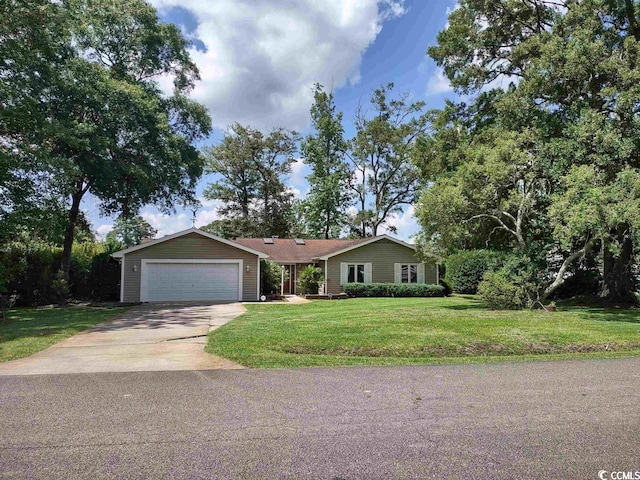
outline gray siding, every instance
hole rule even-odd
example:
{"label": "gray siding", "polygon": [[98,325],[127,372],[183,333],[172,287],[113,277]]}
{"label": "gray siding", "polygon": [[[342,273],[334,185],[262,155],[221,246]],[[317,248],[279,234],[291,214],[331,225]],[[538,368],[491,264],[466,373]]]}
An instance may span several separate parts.
{"label": "gray siding", "polygon": [[[258,256],[212,239],[206,238],[196,233],[191,233],[186,235],[126,254],[124,258],[125,265],[124,270],[124,302],[140,302],[140,285],[141,259],[243,259],[243,301],[257,301],[258,269]],[[136,272],[132,271],[135,264]],[[249,272],[245,271],[248,264]]]}
{"label": "gray siding", "polygon": [[[333,257],[329,258],[327,268],[327,275],[328,293],[338,294],[343,290],[340,284],[340,263],[372,263],[372,283],[391,283],[395,282],[394,269],[395,263],[415,263],[420,262],[412,249],[386,239],[381,240]],[[437,284],[437,266],[433,264],[425,264],[425,284]]]}

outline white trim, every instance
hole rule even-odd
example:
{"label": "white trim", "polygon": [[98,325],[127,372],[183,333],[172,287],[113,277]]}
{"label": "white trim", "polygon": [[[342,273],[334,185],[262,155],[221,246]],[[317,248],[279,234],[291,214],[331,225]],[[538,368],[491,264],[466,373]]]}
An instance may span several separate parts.
{"label": "white trim", "polygon": [[196,233],[205,237],[233,247],[259,256],[259,258],[268,258],[268,255],[264,253],[244,246],[232,241],[216,236],[195,228],[192,228],[169,235],[165,236],[159,239],[152,240],[114,253],[111,256],[115,258],[120,258],[129,253],[155,245],[170,240],[192,233]]}
{"label": "white trim", "polygon": [[328,260],[325,260],[325,267],[324,271],[325,275],[324,274],[325,279],[324,286],[324,292],[323,292],[325,295],[329,293],[328,290]]}
{"label": "white trim", "polygon": [[[357,266],[361,265],[364,267],[363,278],[363,283],[366,284],[372,283],[372,262],[340,262],[340,283],[341,287],[346,283],[348,283],[349,270],[349,266],[353,265],[355,268],[354,275],[356,275],[357,270]],[[354,279],[357,281],[357,278]]]}
{"label": "white trim", "polygon": [[370,239],[343,249],[318,257],[317,258],[321,260],[326,260],[334,256],[339,255],[376,242],[383,239],[389,240],[393,242],[411,249],[415,251],[415,245],[410,244],[400,240],[392,237],[386,234],[374,237]]}
{"label": "white trim", "polygon": [[239,275],[238,276],[238,302],[243,300],[243,259],[235,259],[231,260],[227,259],[141,259],[140,286],[140,302],[146,302],[147,300],[143,298],[144,290],[145,270],[145,266],[150,263],[173,263],[182,264],[186,263],[191,264],[230,264],[234,263],[238,264]]}
{"label": "white trim", "polygon": [[419,284],[426,284],[426,271],[425,264],[421,262],[421,263],[418,264],[417,271],[417,279]]}
{"label": "white trim", "polygon": [[121,282],[120,289],[120,302],[123,303],[124,301],[124,288],[125,268],[125,259],[126,258],[122,257],[121,262],[121,277],[120,284]]}
{"label": "white trim", "polygon": [[372,263],[367,261],[364,265],[364,283],[367,284],[373,283],[372,273]]}
{"label": "white trim", "polygon": [[416,262],[418,263],[400,262],[398,263],[394,263],[394,283],[398,284],[402,284],[402,266],[409,266],[407,267],[416,266],[416,283],[409,282],[405,284],[425,284],[425,274],[424,263]]}

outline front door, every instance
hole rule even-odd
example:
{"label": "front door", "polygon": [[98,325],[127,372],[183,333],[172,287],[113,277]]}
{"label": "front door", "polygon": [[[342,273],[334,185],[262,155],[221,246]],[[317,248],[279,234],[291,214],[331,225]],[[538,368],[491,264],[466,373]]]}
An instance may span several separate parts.
{"label": "front door", "polygon": [[289,295],[295,293],[295,265],[284,265],[284,279],[282,287],[282,291],[284,295]]}

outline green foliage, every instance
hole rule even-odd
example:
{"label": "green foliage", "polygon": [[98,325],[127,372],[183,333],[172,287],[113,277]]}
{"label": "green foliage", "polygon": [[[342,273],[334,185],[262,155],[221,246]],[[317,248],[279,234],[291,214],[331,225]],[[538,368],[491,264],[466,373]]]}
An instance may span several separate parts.
{"label": "green foliage", "polygon": [[353,233],[361,237],[376,236],[381,226],[386,226],[393,232],[394,227],[388,224],[390,216],[401,211],[403,206],[413,203],[416,197],[419,185],[419,171],[411,161],[412,151],[415,139],[426,131],[427,117],[423,114],[424,102],[409,103],[409,94],[403,94],[394,98],[390,98],[394,86],[390,83],[375,90],[370,100],[372,114],[367,116],[362,108],[357,111],[355,124],[356,136],[351,142],[351,161],[354,172],[351,188],[355,197],[358,211],[351,219],[351,228]]}
{"label": "green foliage", "polygon": [[523,288],[512,281],[512,279],[504,272],[488,272],[478,286],[478,293],[484,305],[490,309],[503,310],[515,310],[524,308],[528,303],[528,298]]}
{"label": "green foliage", "polygon": [[62,249],[34,239],[23,242],[12,242],[4,245],[0,252],[0,263],[5,272],[5,291],[17,294],[19,306],[34,306],[55,303],[63,303],[70,298],[100,300],[119,300],[120,268],[118,262],[109,257],[111,252],[105,243],[86,242],[73,245],[69,280],[60,275],[59,267]]}
{"label": "green foliage", "polygon": [[6,290],[8,273],[7,269],[3,263],[0,263],[0,293],[5,292]]}
{"label": "green foliage", "polygon": [[303,203],[305,228],[312,238],[337,238],[348,221],[346,212],[351,201],[349,194],[350,173],[346,161],[347,143],[344,138],[344,130],[342,124],[342,113],[336,113],[333,94],[325,92],[320,84],[315,84],[314,103],[311,109],[311,117],[314,133],[307,136],[301,143],[301,152],[304,163],[311,166],[311,174],[307,177],[310,189]]}
{"label": "green foliage", "polygon": [[296,144],[299,138],[296,132],[277,129],[266,135],[258,130],[237,123],[230,126],[222,141],[217,146],[205,148],[206,164],[206,173],[218,175],[218,179],[207,187],[204,192],[204,197],[211,200],[217,200],[223,203],[219,211],[223,219],[210,224],[206,229],[227,238],[244,237],[288,236],[290,228],[289,221],[293,195],[287,187],[285,177],[291,173],[291,165],[295,162]]}
{"label": "green foliage", "polygon": [[[164,211],[171,211],[178,204],[195,202],[195,184],[202,173],[203,159],[194,144],[209,133],[212,125],[204,107],[188,99],[187,95],[200,75],[187,50],[187,43],[176,26],[161,22],[154,8],[142,0],[104,1],[71,0],[63,2],[28,0],[24,2],[3,2],[1,18],[12,20],[0,22],[0,72],[4,108],[0,110],[0,132],[3,138],[0,154],[0,174],[13,180],[6,211],[29,204],[31,195],[13,195],[22,184],[38,178],[37,191],[51,191],[54,199],[70,199],[61,266],[67,279],[71,263],[71,251],[82,198],[89,192],[98,200],[102,211],[108,214],[121,212],[126,216],[133,214],[143,205],[151,203]],[[174,78],[174,94],[165,97],[156,82],[161,76]]]}
{"label": "green foliage", "polygon": [[505,258],[503,253],[487,250],[471,250],[469,251],[461,251],[455,254],[448,256],[445,261],[446,280],[450,285],[454,292],[466,294],[476,294],[478,286],[487,272],[495,270],[500,267]]}
{"label": "green foliage", "polygon": [[322,281],[324,277],[323,271],[319,268],[313,265],[309,265],[300,271],[298,277],[298,288],[302,294],[317,294],[319,290],[319,285]]}
{"label": "green foliage", "polygon": [[87,284],[91,286],[90,297],[92,300],[100,302],[112,302],[119,301],[120,295],[120,280],[121,270],[119,262],[111,257],[111,254],[107,252],[102,252],[93,257],[90,268],[88,272]]}
{"label": "green foliage", "polygon": [[140,244],[144,238],[154,238],[158,231],[152,227],[145,219],[140,216],[136,216],[131,218],[119,217],[115,222],[112,231],[107,234],[106,242],[118,242],[122,244],[122,248],[128,248]]}
{"label": "green foliage", "polygon": [[439,284],[443,287],[444,291],[443,292],[443,296],[447,297],[450,296],[453,292],[453,288],[450,282],[445,278],[441,278]]}
{"label": "green foliage", "polygon": [[70,297],[70,290],[69,283],[65,277],[64,272],[57,270],[56,274],[51,283],[51,287],[50,288],[52,297],[57,305],[65,305]]}
{"label": "green foliage", "polygon": [[280,294],[283,270],[282,266],[270,260],[260,260],[260,276],[261,294],[267,295],[274,294]]}
{"label": "green foliage", "polygon": [[[593,250],[598,250],[602,273],[601,297],[622,298],[633,288],[632,271],[639,245],[638,182],[640,175],[640,118],[637,114],[640,72],[637,61],[640,51],[637,3],[594,0],[580,2],[464,0],[450,15],[447,28],[438,34],[438,44],[428,51],[459,93],[477,93],[470,104],[449,102],[442,111],[431,112],[432,132],[418,141],[412,155],[428,185],[417,208],[426,239],[444,251],[483,247],[515,250],[531,259],[538,271],[526,275],[545,285],[543,298],[561,286],[573,266]],[[494,80],[501,81],[504,88],[485,91]],[[506,86],[516,76],[519,81]]]}
{"label": "green foliage", "polygon": [[347,283],[342,286],[345,293],[351,297],[440,297],[445,296],[445,288],[439,285],[421,284],[373,283],[369,284],[357,283]]}

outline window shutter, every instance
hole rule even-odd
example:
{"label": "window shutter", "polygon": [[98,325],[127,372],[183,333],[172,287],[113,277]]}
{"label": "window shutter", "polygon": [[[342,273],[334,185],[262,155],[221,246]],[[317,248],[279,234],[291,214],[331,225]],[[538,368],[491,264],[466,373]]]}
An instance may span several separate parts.
{"label": "window shutter", "polygon": [[394,283],[401,283],[401,270],[402,264],[398,263],[395,263],[394,266]]}
{"label": "window shutter", "polygon": [[419,263],[417,269],[417,281],[420,285],[425,283],[425,267],[424,263]]}
{"label": "window shutter", "polygon": [[348,264],[346,263],[340,263],[340,284],[341,286],[347,283],[348,275]]}
{"label": "window shutter", "polygon": [[365,263],[364,266],[364,283],[367,284],[372,283],[372,263]]}

